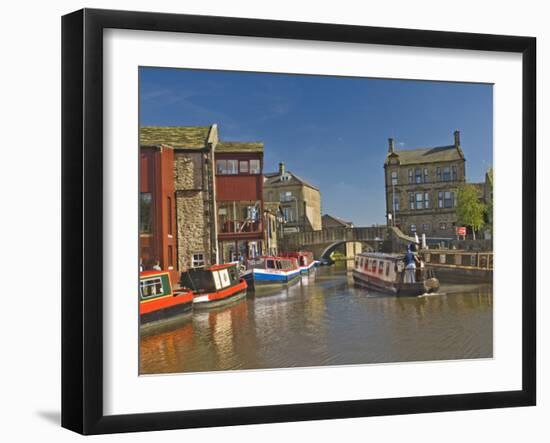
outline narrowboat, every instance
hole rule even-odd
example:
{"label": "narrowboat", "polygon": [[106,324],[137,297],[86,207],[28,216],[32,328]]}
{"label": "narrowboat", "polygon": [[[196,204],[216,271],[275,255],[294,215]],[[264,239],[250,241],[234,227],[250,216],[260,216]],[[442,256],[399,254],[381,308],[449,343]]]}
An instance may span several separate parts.
{"label": "narrowboat", "polygon": [[313,253],[308,251],[299,251],[286,253],[281,254],[281,257],[291,257],[297,259],[299,269],[302,274],[307,273],[316,266],[316,261],[314,260]]}
{"label": "narrowboat", "polygon": [[238,267],[238,263],[227,263],[229,264],[215,265],[205,268],[194,268],[182,273],[180,280],[180,285],[191,289],[194,295],[193,302],[194,309],[215,307],[230,303],[246,296],[247,284],[245,280],[239,277]]}
{"label": "narrowboat", "polygon": [[435,249],[422,251],[422,255],[427,267],[436,270],[439,278],[443,281],[453,283],[492,283],[493,279],[493,252],[485,252],[458,250]]}
{"label": "narrowboat", "polygon": [[141,324],[163,319],[174,316],[191,310],[193,305],[193,293],[189,290],[185,289],[179,290],[173,290],[169,273],[164,271],[149,270],[140,272],[140,320]]}
{"label": "narrowboat", "polygon": [[415,270],[414,283],[405,282],[405,266],[403,254],[369,253],[360,253],[355,258],[353,271],[352,273],[355,284],[369,288],[374,290],[388,293],[399,296],[416,296],[437,291],[439,287],[439,282],[433,271],[422,265]]}
{"label": "narrowboat", "polygon": [[297,282],[301,274],[297,259],[293,257],[267,256],[263,256],[248,260],[246,265],[246,269],[242,274],[248,285],[251,290],[256,291],[260,288],[267,289],[284,287]]}

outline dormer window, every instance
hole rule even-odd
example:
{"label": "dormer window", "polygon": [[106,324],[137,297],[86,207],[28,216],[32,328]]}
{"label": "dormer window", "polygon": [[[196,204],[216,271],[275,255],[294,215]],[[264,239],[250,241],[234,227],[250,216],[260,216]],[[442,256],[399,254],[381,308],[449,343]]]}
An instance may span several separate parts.
{"label": "dormer window", "polygon": [[286,174],[286,173],[282,175],[281,174],[280,179],[282,181],[289,181],[291,177],[290,174]]}

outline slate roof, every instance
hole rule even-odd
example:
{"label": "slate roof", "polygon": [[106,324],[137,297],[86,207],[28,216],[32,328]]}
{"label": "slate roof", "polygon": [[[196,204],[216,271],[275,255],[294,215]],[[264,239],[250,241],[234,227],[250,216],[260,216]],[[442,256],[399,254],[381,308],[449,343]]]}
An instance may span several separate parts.
{"label": "slate roof", "polygon": [[442,162],[459,160],[464,158],[461,150],[457,149],[453,144],[449,146],[447,146],[428,148],[423,148],[407,150],[396,150],[394,154],[387,154],[385,163],[387,164],[390,156],[397,155],[401,165],[415,164],[435,162]]}
{"label": "slate roof", "polygon": [[210,126],[142,126],[140,129],[140,146],[158,146],[162,144],[178,148],[198,149],[205,148],[211,128]]}
{"label": "slate roof", "polygon": [[285,174],[289,174],[291,176],[291,180],[285,181],[281,181],[279,172],[265,173],[263,177],[266,177],[266,181],[264,183],[264,187],[267,185],[274,185],[282,183],[283,184],[294,184],[298,183],[316,190],[319,191],[319,189],[305,180],[290,171],[286,171]]}
{"label": "slate roof", "polygon": [[225,141],[223,142],[219,141],[215,148],[216,152],[256,152],[261,153],[264,149],[264,144],[261,142],[237,142]]}

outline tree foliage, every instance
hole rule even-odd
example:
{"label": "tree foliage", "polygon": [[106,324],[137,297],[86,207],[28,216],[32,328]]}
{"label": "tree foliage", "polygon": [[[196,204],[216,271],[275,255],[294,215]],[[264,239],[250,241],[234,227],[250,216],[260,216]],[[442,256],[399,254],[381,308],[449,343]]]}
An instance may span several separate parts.
{"label": "tree foliage", "polygon": [[475,240],[475,232],[479,230],[484,225],[485,221],[486,205],[480,202],[478,192],[475,186],[467,183],[458,190],[457,203],[457,215],[460,223],[464,225],[472,228],[474,238]]}

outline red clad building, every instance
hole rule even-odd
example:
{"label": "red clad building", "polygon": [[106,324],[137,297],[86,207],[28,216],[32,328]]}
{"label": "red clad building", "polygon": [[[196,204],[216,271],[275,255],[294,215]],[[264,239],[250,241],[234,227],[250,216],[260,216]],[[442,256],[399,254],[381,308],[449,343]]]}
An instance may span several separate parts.
{"label": "red clad building", "polygon": [[140,160],[139,185],[140,189],[139,210],[140,258],[144,268],[151,268],[158,261],[161,269],[170,271],[172,281],[177,281],[179,277],[176,262],[176,235],[174,176],[174,150],[166,146],[154,147],[142,147],[140,149]]}
{"label": "red clad building", "polygon": [[253,257],[264,253],[263,200],[263,143],[255,142],[220,142],[215,146],[216,176],[216,194],[218,241],[218,253],[220,262],[226,262]]}

